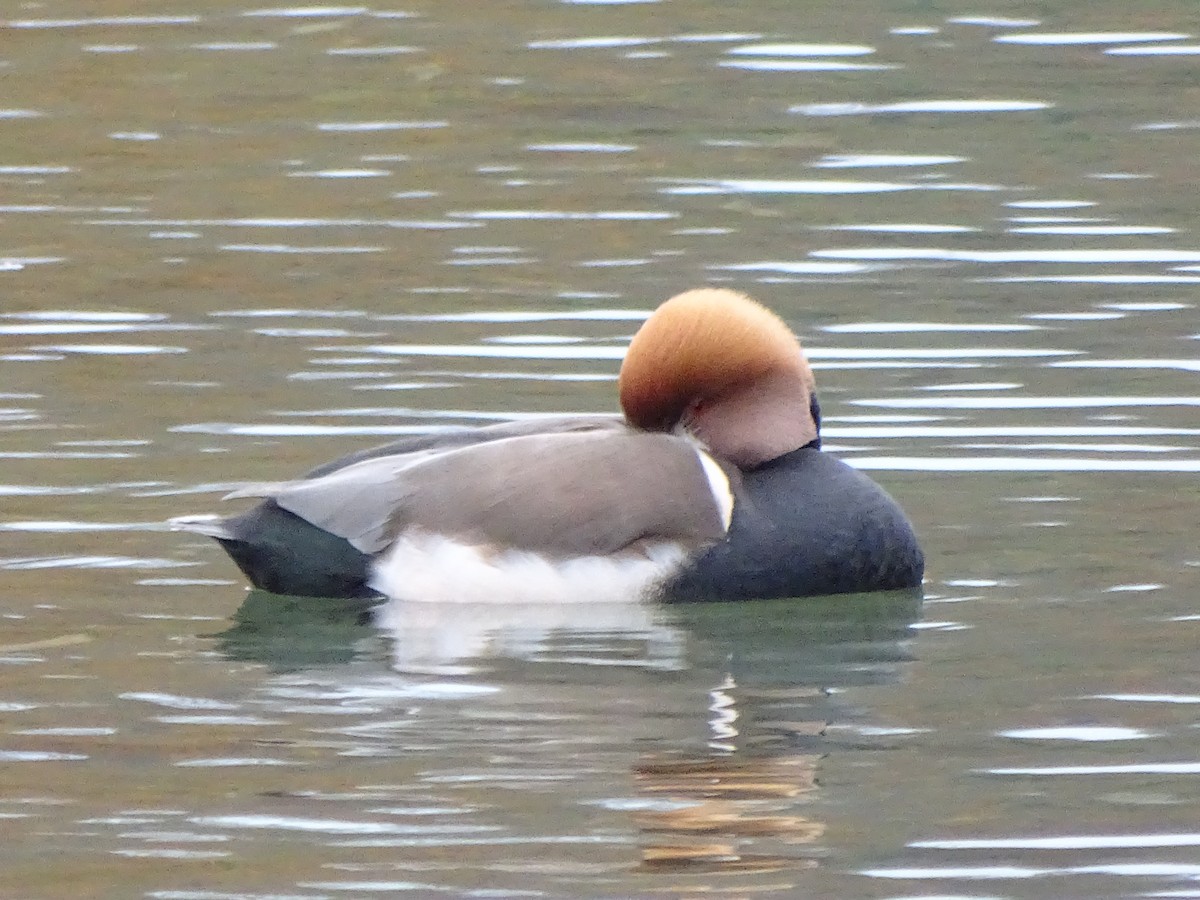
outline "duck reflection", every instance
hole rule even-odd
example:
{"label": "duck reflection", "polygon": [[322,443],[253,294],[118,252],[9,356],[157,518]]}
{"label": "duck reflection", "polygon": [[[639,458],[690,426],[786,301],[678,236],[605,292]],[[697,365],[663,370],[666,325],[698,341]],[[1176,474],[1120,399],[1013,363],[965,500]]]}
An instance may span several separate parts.
{"label": "duck reflection", "polygon": [[[624,756],[628,780],[605,778],[562,798],[566,806],[614,791],[621,796],[601,803],[637,829],[639,854],[635,870],[645,876],[667,873],[696,890],[709,889],[721,878],[767,873],[779,879],[818,863],[824,825],[816,812],[822,759],[853,746],[853,726],[826,733],[829,725],[871,724],[871,710],[855,709],[845,689],[899,681],[911,657],[909,643],[923,600],[917,591],[730,604],[478,605],[390,602],[374,607],[250,593],[228,631],[217,636],[220,650],[234,659],[258,659],[278,671],[386,657],[397,680],[487,684],[487,715],[474,721],[526,722],[538,749],[528,748],[529,767],[570,765],[574,757],[553,754],[553,746]],[[430,710],[424,715],[426,730],[448,713]],[[606,771],[585,757],[590,772]]]}
{"label": "duck reflection", "polygon": [[392,601],[377,608],[374,622],[392,641],[394,669],[401,673],[451,675],[473,674],[502,665],[504,661],[575,662],[596,665],[620,665],[653,669],[676,669],[685,667],[686,633],[673,623],[668,607],[639,601],[592,604],[510,604],[448,604]]}
{"label": "duck reflection", "polygon": [[[637,813],[636,821],[642,836],[642,865],[645,870],[691,872],[796,868],[795,846],[815,843],[825,832],[824,824],[794,812],[816,788],[818,755],[793,753],[781,756],[740,758],[735,756],[686,759],[648,759],[635,767],[635,775],[643,795],[670,799],[673,807]],[[776,854],[765,852],[764,840],[781,841],[794,849]],[[747,852],[746,842],[753,842],[753,851]]]}
{"label": "duck reflection", "polygon": [[283,596],[260,590],[251,590],[233,616],[233,626],[214,636],[217,649],[229,659],[264,663],[274,671],[283,672],[348,663],[362,655],[362,643],[373,635],[367,627],[371,622],[373,601],[332,601],[321,598]]}
{"label": "duck reflection", "polygon": [[681,608],[675,622],[687,631],[699,656],[725,656],[727,672],[709,692],[708,752],[703,754],[658,753],[646,755],[633,770],[640,795],[656,803],[635,815],[642,840],[642,870],[701,876],[791,870],[817,864],[816,844],[826,831],[823,822],[801,813],[817,794],[819,763],[830,749],[826,736],[827,725],[856,715],[838,700],[838,691],[850,686],[888,683],[901,677],[903,664],[911,658],[907,646],[909,628],[919,615],[921,597],[913,591],[812,600],[802,604],[708,605]]}

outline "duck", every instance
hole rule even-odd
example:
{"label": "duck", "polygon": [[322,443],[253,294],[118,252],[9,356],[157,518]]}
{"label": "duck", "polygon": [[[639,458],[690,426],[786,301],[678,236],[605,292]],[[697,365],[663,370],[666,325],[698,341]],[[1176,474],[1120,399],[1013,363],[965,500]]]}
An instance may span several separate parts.
{"label": "duck", "polygon": [[797,336],[778,315],[745,294],[723,287],[700,287],[675,295],[656,308],[632,337],[618,375],[619,415],[551,416],[417,436],[348,454],[292,480],[246,485],[226,497],[259,501],[235,516],[191,515],[171,519],[171,527],[215,538],[254,587],[276,594],[331,598],[493,602],[568,602],[646,598],[668,602],[776,599],[920,588],[925,558],[912,524],[897,502],[870,477],[821,449],[821,413],[813,372]]}

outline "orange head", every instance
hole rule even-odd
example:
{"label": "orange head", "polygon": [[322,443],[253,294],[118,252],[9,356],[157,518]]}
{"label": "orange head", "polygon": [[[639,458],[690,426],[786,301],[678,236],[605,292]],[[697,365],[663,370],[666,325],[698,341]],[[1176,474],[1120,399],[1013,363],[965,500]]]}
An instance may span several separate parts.
{"label": "orange head", "polygon": [[702,288],[685,292],[666,301],[652,314],[632,340],[620,372],[619,389],[621,407],[632,426],[649,430],[670,431],[682,424],[715,452],[741,466],[753,466],[818,440],[818,428],[812,401],[815,388],[811,369],[796,337],[778,316],[744,294],[721,288]]}

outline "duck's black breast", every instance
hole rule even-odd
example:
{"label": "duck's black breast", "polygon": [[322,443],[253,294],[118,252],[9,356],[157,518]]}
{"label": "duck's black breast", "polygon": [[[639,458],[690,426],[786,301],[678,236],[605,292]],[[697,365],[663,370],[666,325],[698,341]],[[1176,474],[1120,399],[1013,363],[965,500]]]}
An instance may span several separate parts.
{"label": "duck's black breast", "polygon": [[818,449],[802,448],[743,474],[728,535],[721,543],[714,545],[664,587],[663,597],[670,601],[765,599],[913,588],[921,585],[925,560],[912,526],[898,504],[868,476]]}

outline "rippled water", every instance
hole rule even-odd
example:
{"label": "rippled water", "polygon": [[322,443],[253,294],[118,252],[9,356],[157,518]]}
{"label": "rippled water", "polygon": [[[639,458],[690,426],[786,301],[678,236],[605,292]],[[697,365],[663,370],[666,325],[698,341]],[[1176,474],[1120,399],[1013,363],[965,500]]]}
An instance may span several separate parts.
{"label": "rippled water", "polygon": [[[0,578],[1,582],[0,893],[11,897],[142,896],[170,900],[366,896],[1200,897],[1195,777],[1200,768],[1195,472],[1200,468],[1195,215],[1196,20],[1188,4],[924,4],[682,4],[606,1],[451,5],[141,8],[106,2],[24,4],[4,20],[0,114]],[[829,449],[876,476],[909,510],[929,551],[925,604],[897,596],[681,609],[397,606],[380,612],[248,593],[218,547],[161,528],[168,515],[217,510],[221,494],[248,481],[278,479],[385,437],[543,413],[611,411],[622,349],[644,315],[671,292],[706,281],[744,288],[780,311],[802,336],[818,371]]]}

